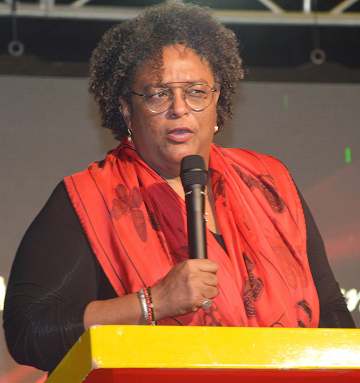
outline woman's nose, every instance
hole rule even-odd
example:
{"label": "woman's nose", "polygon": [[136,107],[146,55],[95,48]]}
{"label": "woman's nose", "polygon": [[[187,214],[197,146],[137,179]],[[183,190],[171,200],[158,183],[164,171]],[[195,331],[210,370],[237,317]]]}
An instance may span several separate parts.
{"label": "woman's nose", "polygon": [[182,88],[177,88],[172,90],[174,91],[173,92],[172,103],[170,107],[171,113],[177,116],[180,116],[189,112],[189,107],[186,102],[185,98],[185,94]]}

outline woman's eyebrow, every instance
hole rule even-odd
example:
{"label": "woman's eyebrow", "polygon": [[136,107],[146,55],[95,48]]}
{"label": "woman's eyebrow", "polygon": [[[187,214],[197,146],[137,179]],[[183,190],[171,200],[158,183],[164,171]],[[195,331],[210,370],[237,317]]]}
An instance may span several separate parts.
{"label": "woman's eyebrow", "polygon": [[152,87],[159,87],[163,88],[164,87],[168,87],[168,85],[175,84],[190,84],[188,85],[195,84],[204,84],[208,85],[208,84],[207,80],[203,79],[196,79],[198,80],[184,81],[175,81],[163,83],[164,82],[153,83],[147,84],[146,83],[145,88]]}

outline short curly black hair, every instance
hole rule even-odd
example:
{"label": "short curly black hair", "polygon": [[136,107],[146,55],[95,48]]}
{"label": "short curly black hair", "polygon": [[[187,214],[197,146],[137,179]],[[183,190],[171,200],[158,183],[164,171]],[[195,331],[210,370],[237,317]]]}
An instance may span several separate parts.
{"label": "short curly black hair", "polygon": [[185,4],[181,1],[168,1],[159,5],[149,7],[142,13],[136,17],[113,27],[105,33],[102,39],[93,52],[90,63],[90,91],[99,105],[103,126],[112,130],[115,138],[120,140],[127,135],[127,128],[124,120],[119,110],[119,96],[128,100],[132,83],[136,70],[144,61],[160,55],[164,46],[180,43],[192,49],[201,57],[207,60],[221,89],[217,107],[218,127],[223,127],[225,120],[232,116],[232,96],[235,91],[239,81],[243,78],[242,62],[239,55],[238,43],[235,34],[215,20],[210,13],[209,9],[192,4]]}

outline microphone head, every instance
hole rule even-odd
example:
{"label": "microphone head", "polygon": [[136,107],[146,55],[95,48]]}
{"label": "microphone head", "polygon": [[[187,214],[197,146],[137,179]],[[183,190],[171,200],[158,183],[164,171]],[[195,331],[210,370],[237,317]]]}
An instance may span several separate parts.
{"label": "microphone head", "polygon": [[180,175],[183,186],[186,191],[189,187],[189,186],[197,184],[197,185],[206,186],[207,182],[207,171],[205,167],[205,163],[203,158],[199,155],[190,155],[183,158],[181,162],[181,168]]}

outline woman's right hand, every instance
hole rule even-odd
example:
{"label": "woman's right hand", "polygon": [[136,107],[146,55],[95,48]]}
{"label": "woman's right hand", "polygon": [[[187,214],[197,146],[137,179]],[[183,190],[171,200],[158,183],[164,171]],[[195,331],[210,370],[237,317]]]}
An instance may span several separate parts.
{"label": "woman's right hand", "polygon": [[217,283],[217,278],[216,274],[219,266],[213,261],[206,259],[191,259],[178,264],[170,270],[166,276],[151,288],[152,297],[155,313],[156,320],[185,314],[197,310],[206,299],[212,299],[218,294]]}

